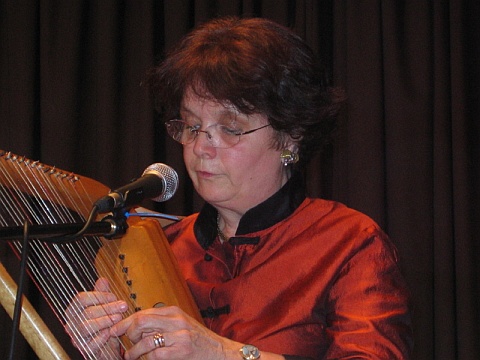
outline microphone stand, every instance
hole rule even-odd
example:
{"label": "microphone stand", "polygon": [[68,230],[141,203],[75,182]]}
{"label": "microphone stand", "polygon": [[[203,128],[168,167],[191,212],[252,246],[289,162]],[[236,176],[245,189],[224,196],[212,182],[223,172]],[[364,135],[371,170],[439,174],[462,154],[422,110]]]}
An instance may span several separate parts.
{"label": "microphone stand", "polygon": [[[79,240],[83,236],[101,236],[110,239],[124,235],[128,226],[126,223],[125,217],[121,218],[116,218],[110,215],[98,222],[93,222],[79,238],[70,238],[71,234],[75,234],[83,228],[84,223],[55,224],[39,225],[28,225],[28,237],[32,240],[42,240],[47,242],[66,243]],[[24,238],[24,226],[15,226],[13,227],[5,227],[0,228],[0,240],[10,241],[15,240],[20,240]]]}
{"label": "microphone stand", "polygon": [[[39,225],[30,225],[26,219],[23,227],[10,227],[0,228],[0,240],[10,241],[23,239],[20,273],[16,297],[12,319],[12,336],[10,346],[9,360],[13,360],[17,336],[19,332],[22,304],[22,299],[26,273],[30,240],[42,240],[46,242],[57,243],[68,243],[76,241],[85,236],[101,236],[110,239],[124,235],[128,227],[125,214],[125,209],[117,209],[110,215],[98,222],[86,223],[57,224]],[[93,207],[89,221],[96,214],[97,209]]]}

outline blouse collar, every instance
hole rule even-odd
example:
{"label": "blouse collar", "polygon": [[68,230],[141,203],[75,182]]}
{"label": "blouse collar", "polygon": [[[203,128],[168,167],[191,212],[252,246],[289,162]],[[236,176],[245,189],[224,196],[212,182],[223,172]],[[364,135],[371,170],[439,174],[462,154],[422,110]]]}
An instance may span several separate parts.
{"label": "blouse collar", "polygon": [[[250,209],[242,216],[235,236],[231,239],[236,244],[247,243],[251,243],[251,239],[243,236],[266,229],[281,221],[293,213],[303,201],[306,197],[302,174],[296,172],[279,191],[263,202]],[[200,212],[194,224],[194,232],[198,242],[205,250],[211,245],[217,236],[217,211],[210,203],[205,203]]]}

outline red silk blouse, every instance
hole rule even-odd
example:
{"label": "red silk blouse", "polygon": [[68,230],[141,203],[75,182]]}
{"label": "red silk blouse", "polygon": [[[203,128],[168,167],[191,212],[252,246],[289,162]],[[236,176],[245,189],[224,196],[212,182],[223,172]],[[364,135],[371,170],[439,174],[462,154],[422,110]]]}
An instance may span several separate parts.
{"label": "red silk blouse", "polygon": [[165,232],[170,241],[182,271],[208,327],[222,336],[257,346],[260,350],[315,359],[367,358],[372,359],[408,359],[412,345],[409,308],[409,294],[398,266],[396,249],[387,237],[370,218],[339,203],[304,197],[302,188],[292,180],[274,196],[245,214],[240,222],[236,235],[227,243],[221,244],[216,234],[216,210],[208,204],[198,213],[168,227]]}

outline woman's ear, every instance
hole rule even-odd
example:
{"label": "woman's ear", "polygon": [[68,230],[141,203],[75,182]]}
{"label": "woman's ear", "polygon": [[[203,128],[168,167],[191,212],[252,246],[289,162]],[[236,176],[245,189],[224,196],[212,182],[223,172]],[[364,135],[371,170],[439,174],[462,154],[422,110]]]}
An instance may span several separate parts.
{"label": "woman's ear", "polygon": [[297,143],[292,143],[294,142],[290,143],[287,147],[287,149],[293,153],[294,153],[298,154],[299,147],[298,147]]}

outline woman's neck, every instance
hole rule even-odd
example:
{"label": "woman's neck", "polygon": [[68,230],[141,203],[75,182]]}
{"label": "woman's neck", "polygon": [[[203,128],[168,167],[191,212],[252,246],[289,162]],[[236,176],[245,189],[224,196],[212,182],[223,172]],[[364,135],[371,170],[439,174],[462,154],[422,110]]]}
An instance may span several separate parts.
{"label": "woman's neck", "polygon": [[221,243],[228,241],[229,238],[234,236],[238,227],[238,225],[242,215],[234,212],[230,213],[224,210],[220,210],[217,215],[217,230]]}

